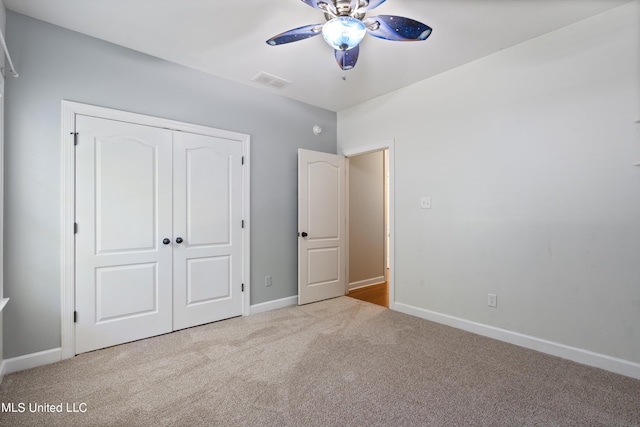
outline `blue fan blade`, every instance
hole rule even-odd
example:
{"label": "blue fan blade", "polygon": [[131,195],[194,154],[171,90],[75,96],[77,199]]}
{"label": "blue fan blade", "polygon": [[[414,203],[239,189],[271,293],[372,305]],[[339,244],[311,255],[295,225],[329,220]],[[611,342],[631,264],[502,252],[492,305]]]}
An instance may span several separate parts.
{"label": "blue fan blade", "polygon": [[395,41],[417,41],[426,40],[431,34],[432,28],[422,23],[409,18],[387,15],[381,15],[367,18],[363,21],[367,27],[367,31],[373,36],[383,39]]}
{"label": "blue fan blade", "polygon": [[362,12],[363,12],[371,10],[376,8],[386,1],[387,0],[370,0],[363,2],[367,4],[365,4],[358,9]]}
{"label": "blue fan blade", "polygon": [[300,0],[310,6],[319,10],[332,13],[334,15],[336,15],[336,10],[334,5],[331,0]]}
{"label": "blue fan blade", "polygon": [[301,27],[284,32],[273,37],[266,41],[266,43],[273,46],[283,44],[289,43],[301,40],[315,36],[321,34],[323,25],[321,24],[314,24]]}
{"label": "blue fan blade", "polygon": [[340,50],[335,50],[335,57],[338,64],[343,70],[349,70],[355,67],[359,54],[359,45],[349,50],[344,51]]}

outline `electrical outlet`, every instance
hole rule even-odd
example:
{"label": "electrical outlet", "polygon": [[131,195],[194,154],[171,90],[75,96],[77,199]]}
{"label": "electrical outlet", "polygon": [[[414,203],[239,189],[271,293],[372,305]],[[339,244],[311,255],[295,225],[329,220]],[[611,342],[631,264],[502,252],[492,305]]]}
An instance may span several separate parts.
{"label": "electrical outlet", "polygon": [[488,306],[491,307],[497,308],[497,295],[495,294],[488,294]]}
{"label": "electrical outlet", "polygon": [[429,197],[422,197],[420,201],[420,208],[423,209],[431,209],[431,198]]}
{"label": "electrical outlet", "polygon": [[265,275],[265,286],[268,287],[272,285],[272,277],[271,275],[267,275],[266,277]]}

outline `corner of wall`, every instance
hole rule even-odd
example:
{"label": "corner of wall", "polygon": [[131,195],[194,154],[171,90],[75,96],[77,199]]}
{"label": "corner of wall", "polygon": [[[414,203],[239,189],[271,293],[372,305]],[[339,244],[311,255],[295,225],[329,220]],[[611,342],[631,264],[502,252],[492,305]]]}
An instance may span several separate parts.
{"label": "corner of wall", "polygon": [[[4,156],[3,158],[4,146],[4,79],[0,72],[0,385],[5,372],[5,365],[3,357],[3,317],[2,310],[8,300],[4,299],[3,286],[3,270],[2,266],[3,258],[3,226],[4,196],[3,191],[4,185],[3,181],[4,171],[3,167],[4,163]],[[3,0],[0,0],[0,30],[4,37],[6,25],[6,10]],[[0,67],[4,67],[4,53],[0,57]]]}

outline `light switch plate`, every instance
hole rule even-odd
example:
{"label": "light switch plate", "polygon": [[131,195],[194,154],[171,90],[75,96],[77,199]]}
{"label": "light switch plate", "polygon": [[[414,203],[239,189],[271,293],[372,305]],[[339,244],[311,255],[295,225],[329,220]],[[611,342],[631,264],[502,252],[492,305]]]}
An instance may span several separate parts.
{"label": "light switch plate", "polygon": [[491,307],[497,308],[497,295],[495,294],[488,294],[488,306]]}

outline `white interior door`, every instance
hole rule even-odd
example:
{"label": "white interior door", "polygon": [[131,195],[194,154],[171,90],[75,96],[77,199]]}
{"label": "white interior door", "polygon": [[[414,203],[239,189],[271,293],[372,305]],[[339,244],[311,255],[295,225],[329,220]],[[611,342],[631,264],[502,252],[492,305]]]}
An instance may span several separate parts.
{"label": "white interior door", "polygon": [[345,192],[346,188],[345,157],[331,154],[299,149],[298,154],[298,264],[299,268],[298,287],[298,304],[305,304],[344,295],[346,290],[346,243]]}
{"label": "white interior door", "polygon": [[78,143],[76,150],[76,221],[78,228],[76,236],[76,304],[78,311],[76,327],[76,354],[168,332],[172,330],[172,244],[163,244],[163,239],[172,239],[172,132],[168,130],[79,115],[76,120]]}
{"label": "white interior door", "polygon": [[174,232],[175,239],[174,252],[174,311],[173,322],[175,330],[242,315],[242,304],[242,146],[235,141],[176,131],[174,142]]}

